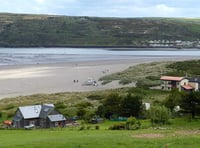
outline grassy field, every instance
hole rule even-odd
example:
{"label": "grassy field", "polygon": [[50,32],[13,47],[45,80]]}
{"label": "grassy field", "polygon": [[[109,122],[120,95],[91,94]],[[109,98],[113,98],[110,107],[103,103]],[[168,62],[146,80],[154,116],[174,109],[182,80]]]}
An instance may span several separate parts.
{"label": "grassy field", "polygon": [[197,148],[200,144],[200,132],[199,128],[200,120],[196,120],[190,121],[186,119],[173,119],[169,122],[172,124],[161,127],[151,127],[149,121],[142,121],[142,129],[136,130],[126,130],[114,131],[108,130],[108,127],[116,122],[107,121],[99,125],[101,129],[95,130],[94,125],[86,125],[91,127],[89,128],[91,129],[79,130],[79,127],[58,129],[49,129],[41,130],[37,129],[31,130],[1,130],[0,133],[1,144],[0,147],[30,147],[28,148],[37,147],[58,147],[79,148],[77,147],[86,148],[123,148],[167,148],[165,147],[172,148]]}

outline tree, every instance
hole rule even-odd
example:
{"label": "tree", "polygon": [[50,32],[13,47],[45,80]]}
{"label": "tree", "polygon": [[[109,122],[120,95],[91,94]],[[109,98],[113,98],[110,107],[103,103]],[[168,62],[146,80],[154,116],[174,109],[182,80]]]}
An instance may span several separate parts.
{"label": "tree", "polygon": [[191,113],[192,118],[195,118],[196,115],[199,114],[200,106],[200,92],[193,92],[189,93],[186,93],[182,95],[181,105],[180,105],[182,109],[185,109],[183,110],[187,113]]}
{"label": "tree", "polygon": [[164,106],[152,106],[148,112],[149,117],[153,125],[154,124],[166,124],[169,119],[170,119],[171,115],[171,113],[169,109]]}
{"label": "tree", "polygon": [[115,93],[110,93],[112,94],[109,94],[103,102],[103,109],[102,107],[98,109],[102,109],[100,110],[106,113],[103,115],[107,118],[109,118],[113,116],[114,115],[118,115],[116,116],[120,115],[120,110],[121,100],[121,96],[120,98],[119,94]]}
{"label": "tree", "polygon": [[164,105],[170,109],[172,113],[172,111],[173,111],[175,106],[180,105],[181,95],[181,94],[178,90],[174,89],[173,89],[169,95],[164,101]]}
{"label": "tree", "polygon": [[130,93],[129,93],[123,98],[121,108],[122,112],[122,116],[129,117],[131,116],[138,117],[140,113],[141,112],[143,107],[142,106],[142,98],[139,96],[135,96]]}

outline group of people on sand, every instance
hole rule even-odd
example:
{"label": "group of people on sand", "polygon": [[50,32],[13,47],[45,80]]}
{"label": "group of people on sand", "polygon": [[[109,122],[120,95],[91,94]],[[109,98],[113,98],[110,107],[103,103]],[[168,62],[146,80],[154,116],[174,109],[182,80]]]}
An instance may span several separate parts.
{"label": "group of people on sand", "polygon": [[74,83],[78,83],[80,81],[76,80],[73,80]]}

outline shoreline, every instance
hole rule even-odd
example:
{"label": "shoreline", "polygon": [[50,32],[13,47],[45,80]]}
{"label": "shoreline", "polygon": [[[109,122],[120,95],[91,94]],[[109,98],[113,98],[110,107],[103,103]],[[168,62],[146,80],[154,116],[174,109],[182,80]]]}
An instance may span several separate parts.
{"label": "shoreline", "polygon": [[[199,59],[199,57],[192,56],[194,57],[169,57],[153,58],[153,57],[126,59],[105,60],[87,61],[55,63],[51,64],[45,63],[47,64],[16,65],[4,66],[0,66],[0,99],[11,97],[29,95],[41,93],[48,93],[69,92],[73,92],[94,91],[110,89],[118,88],[123,87],[131,87],[135,84],[123,85],[118,84],[118,81],[115,81],[106,85],[101,85],[101,82],[98,81],[99,78],[105,75],[122,71],[128,68],[128,67],[144,63],[156,62],[167,61],[181,61],[186,60]],[[98,86],[86,86],[82,84],[89,78],[93,79],[98,82]],[[78,82],[74,84],[74,80],[78,80]]]}
{"label": "shoreline", "polygon": [[168,47],[164,46],[158,46],[154,47],[150,46],[140,46],[124,45],[120,46],[116,45],[104,45],[106,46],[100,45],[91,45],[86,46],[80,45],[67,45],[65,46],[0,46],[0,48],[16,48],[16,49],[21,48],[25,48],[29,49],[32,48],[66,48],[81,49],[79,48],[86,49],[84,48],[93,49],[97,49],[114,50],[118,50],[125,49],[121,51],[131,50],[134,51],[140,50],[142,51],[149,50],[164,51],[183,50],[200,50],[200,47],[180,47],[182,48],[175,46]]}

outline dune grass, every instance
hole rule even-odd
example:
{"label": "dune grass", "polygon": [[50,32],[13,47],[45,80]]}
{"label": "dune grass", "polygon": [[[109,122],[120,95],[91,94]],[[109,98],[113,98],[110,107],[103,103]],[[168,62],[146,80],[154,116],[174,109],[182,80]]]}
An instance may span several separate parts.
{"label": "dune grass", "polygon": [[103,83],[108,81],[109,82],[113,81],[114,80],[119,80],[119,83],[124,84],[130,83],[134,82],[143,83],[143,85],[153,86],[155,85],[159,85],[160,83],[159,79],[162,74],[168,72],[172,71],[171,70],[170,68],[167,68],[167,65],[171,64],[173,62],[152,62],[154,63],[149,63],[141,64],[134,66],[129,67],[129,68],[121,72],[116,73],[109,75],[107,75],[99,79],[104,82]]}

